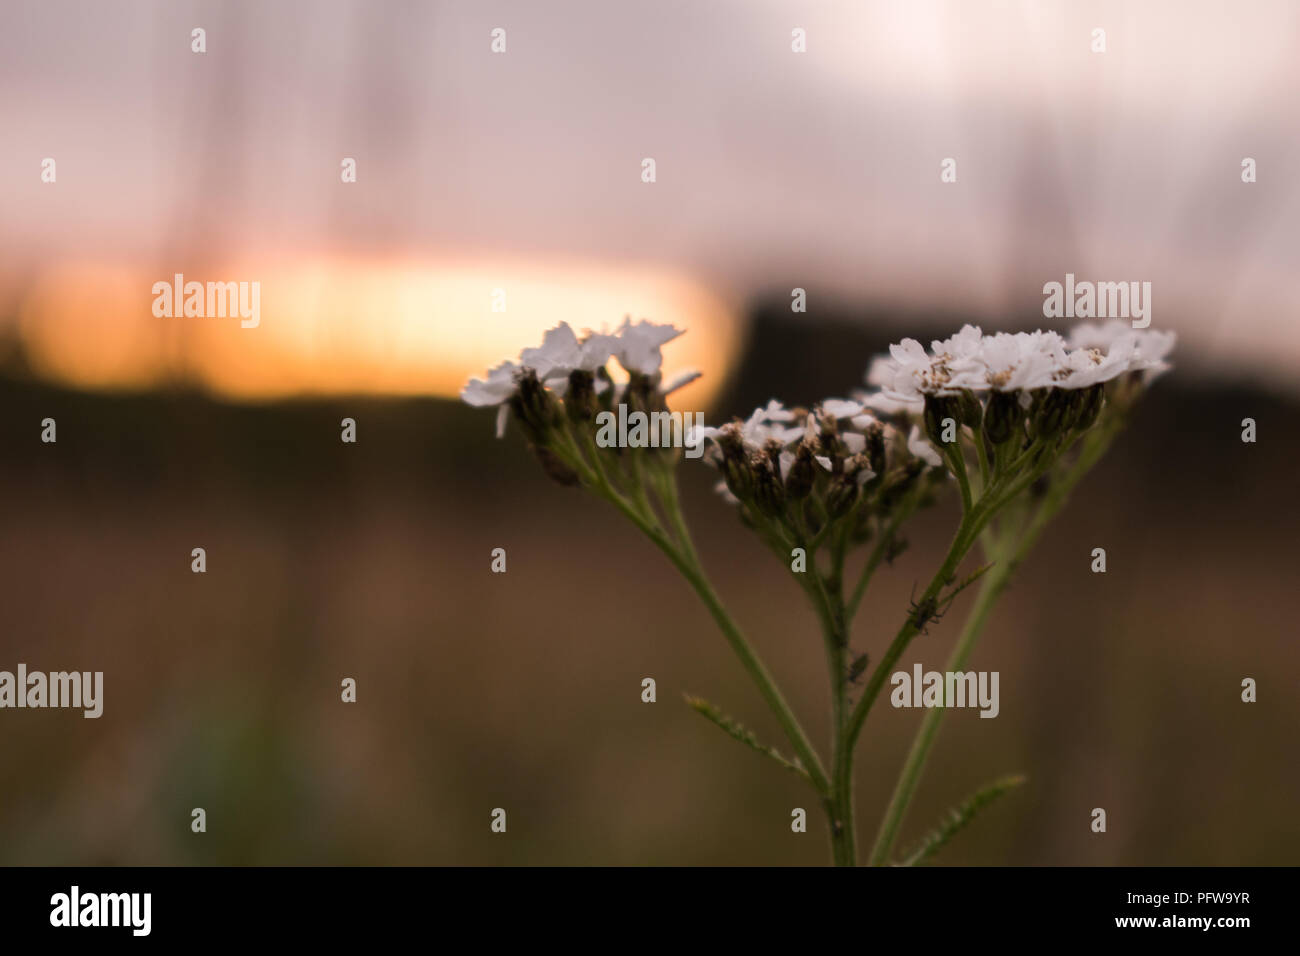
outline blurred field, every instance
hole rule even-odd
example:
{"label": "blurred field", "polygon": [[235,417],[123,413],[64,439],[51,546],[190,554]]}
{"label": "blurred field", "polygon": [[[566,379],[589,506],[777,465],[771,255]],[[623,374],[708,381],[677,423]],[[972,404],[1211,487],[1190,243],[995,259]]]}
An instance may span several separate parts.
{"label": "blurred field", "polygon": [[[187,391],[95,396],[42,387],[13,371],[0,385],[0,586],[4,610],[0,668],[104,670],[106,714],[96,722],[67,711],[0,711],[0,864],[821,864],[828,856],[819,809],[803,785],[727,739],[680,703],[682,691],[705,696],[776,744],[779,734],[700,606],[655,550],[614,514],[544,478],[518,440],[493,441],[491,415],[442,401],[337,400],[232,407]],[[1001,717],[950,714],[903,837],[906,844],[973,788],[1010,770],[1027,773],[1030,784],[987,813],[939,858],[947,864],[1292,864],[1300,857],[1297,652],[1291,618],[1300,514],[1294,505],[1296,405],[1261,392],[1203,388],[1175,371],[1152,392],[1127,435],[1074,499],[998,609],[971,666],[1001,672]],[[819,637],[799,595],[711,492],[712,472],[685,462],[686,506],[717,586],[824,749],[827,703]],[[794,330],[762,320],[719,407],[738,414],[772,393],[800,402],[850,388],[883,338],[841,327]],[[872,587],[853,645],[877,653],[903,614],[913,581],[929,575],[951,530],[951,499],[914,526],[911,550]],[[876,707],[859,762],[859,823],[868,842],[921,714]],[[969,599],[914,645],[907,659],[941,668]],[[789,832],[793,806],[809,808],[810,833]],[[341,417],[358,419],[359,444],[339,442]],[[1258,419],[1260,443],[1241,444],[1239,421]],[[190,573],[190,548],[207,548],[208,574]],[[508,835],[488,832],[493,807],[508,810]],[[1107,548],[1109,573],[1089,573],[1090,550]],[[39,421],[57,418],[58,445],[41,444]],[[342,677],[358,679],[358,703],[339,703]],[[1240,703],[1240,680],[1258,679],[1259,703]],[[1110,832],[1090,833],[1089,812],[1106,807]],[[492,548],[508,549],[508,573],[489,573]],[[657,679],[659,703],[639,702],[642,677]],[[190,808],[207,809],[208,833],[190,833]]]}

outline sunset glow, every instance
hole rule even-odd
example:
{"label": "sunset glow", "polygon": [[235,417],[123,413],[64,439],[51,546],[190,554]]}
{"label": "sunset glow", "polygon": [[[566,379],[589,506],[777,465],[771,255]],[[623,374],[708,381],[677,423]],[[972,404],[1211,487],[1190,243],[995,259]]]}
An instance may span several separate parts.
{"label": "sunset glow", "polygon": [[239,317],[157,317],[153,310],[153,284],[173,278],[106,265],[72,265],[48,272],[25,293],[19,309],[19,333],[36,373],[56,381],[88,388],[144,388],[170,381],[192,381],[224,397],[258,400],[308,394],[386,394],[455,396],[468,378],[517,353],[519,342],[539,342],[545,329],[565,320],[578,330],[616,326],[626,315],[672,323],[689,330],[672,354],[678,364],[704,370],[705,377],[682,393],[692,405],[706,405],[737,347],[739,331],[733,308],[691,280],[652,269],[592,267],[576,263],[493,265],[469,262],[431,264],[324,259],[270,267],[226,267],[203,274],[185,274],[185,280],[260,283],[260,319],[256,328],[242,328]]}

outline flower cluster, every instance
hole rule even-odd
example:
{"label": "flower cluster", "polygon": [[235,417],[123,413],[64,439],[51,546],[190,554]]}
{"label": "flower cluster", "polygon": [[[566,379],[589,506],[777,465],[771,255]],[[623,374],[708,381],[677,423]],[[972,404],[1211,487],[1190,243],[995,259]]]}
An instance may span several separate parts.
{"label": "flower cluster", "polygon": [[868,384],[879,386],[885,400],[905,405],[919,405],[927,395],[950,396],[964,392],[1009,392],[1045,389],[1081,390],[1136,372],[1146,380],[1169,368],[1165,359],[1174,346],[1175,333],[1131,329],[1119,320],[1102,325],[1086,324],[1076,327],[1068,339],[1055,332],[983,334],[978,327],[967,325],[948,339],[933,342],[928,354],[919,341],[910,338],[890,347],[890,355],[874,361],[867,375]]}
{"label": "flower cluster", "polygon": [[[523,349],[517,362],[508,360],[488,371],[486,379],[471,379],[461,392],[462,400],[475,407],[498,407],[497,436],[502,437],[511,409],[528,427],[530,403],[547,408],[556,396],[570,399],[575,411],[595,413],[594,398],[608,393],[612,405],[623,395],[640,397],[644,404],[662,406],[662,398],[699,377],[699,371],[687,370],[664,384],[661,375],[662,355],[660,347],[685,332],[672,326],[628,319],[613,333],[587,333],[581,340],[566,321],[545,332],[541,346]],[[614,386],[607,366],[612,357],[630,375],[626,386]]]}
{"label": "flower cluster", "polygon": [[1175,333],[1132,329],[1125,322],[1113,321],[1103,325],[1085,324],[1075,327],[1068,339],[1055,332],[983,334],[980,328],[968,325],[946,340],[932,342],[928,353],[919,341],[910,338],[891,346],[889,354],[876,359],[868,370],[867,383],[880,389],[861,398],[870,408],[924,412],[927,433],[933,440],[947,417],[973,428],[983,423],[983,435],[993,447],[1023,437],[1046,437],[1087,429],[1096,420],[1104,399],[1126,402],[1138,389],[1169,367],[1166,360],[1175,343]]}
{"label": "flower cluster", "polygon": [[[873,512],[897,502],[929,468],[964,471],[960,428],[985,459],[996,464],[1023,459],[1039,466],[1092,426],[1107,403],[1125,406],[1148,380],[1166,370],[1174,333],[1138,330],[1116,321],[1076,326],[1068,338],[1052,331],[986,334],[971,324],[926,350],[918,340],[906,338],[871,363],[865,379],[872,388],[845,399],[827,399],[810,409],[788,408],[773,400],[747,418],[717,427],[695,427],[686,443],[708,442],[707,459],[722,472],[719,488],[751,524],[772,520],[793,534],[854,512],[854,536],[860,535]],[[497,434],[501,435],[512,412],[549,474],[568,484],[578,476],[566,462],[583,444],[597,413],[621,405],[649,412],[666,410],[666,396],[699,376],[692,370],[663,382],[661,347],[683,333],[673,326],[628,319],[614,332],[587,333],[581,339],[566,322],[546,332],[542,342],[467,384],[461,398],[473,406],[498,406]],[[614,358],[627,374],[627,383],[616,385],[607,367]]]}
{"label": "flower cluster", "polygon": [[[817,534],[830,524],[844,524],[858,541],[914,488],[923,503],[946,469],[965,481],[965,435],[979,456],[981,472],[1003,472],[1008,465],[1041,470],[1096,422],[1106,404],[1125,406],[1144,384],[1166,369],[1174,333],[1134,330],[1122,322],[1077,326],[1068,338],[1054,332],[986,333],[971,324],[926,350],[916,339],[904,339],[870,365],[865,379],[872,388],[845,399],[827,399],[809,409],[786,407],[774,399],[744,420],[691,430],[686,446],[707,443],[706,458],[721,471],[720,491],[739,508],[747,523],[796,539]],[[663,382],[661,347],[683,333],[672,326],[626,320],[616,331],[577,335],[566,322],[546,332],[542,342],[467,384],[461,397],[472,406],[498,406],[498,436],[512,412],[549,475],[565,483],[577,483],[596,414],[622,404],[647,412],[666,410],[666,396],[699,375],[692,371]],[[614,358],[627,374],[626,384],[615,384],[608,368]]]}
{"label": "flower cluster", "polygon": [[868,520],[877,509],[870,504],[886,505],[917,486],[928,468],[942,465],[942,458],[914,423],[909,430],[877,416],[862,401],[833,398],[820,402],[811,409],[787,408],[774,399],[747,418],[717,427],[699,428],[697,437],[709,442],[705,457],[723,475],[717,489],[731,502],[740,506],[746,522],[757,526],[773,520],[793,538],[817,533],[827,524],[853,513],[853,537],[866,537]]}
{"label": "flower cluster", "polygon": [[[513,415],[547,473],[565,484],[578,484],[614,506],[659,548],[697,593],[777,719],[794,753],[787,758],[706,702],[693,700],[691,706],[733,737],[807,779],[826,806],[835,862],[850,865],[858,859],[853,824],[853,753],[869,711],[910,642],[943,616],[963,590],[982,577],[977,606],[963,631],[962,652],[967,654],[990,608],[1042,528],[1108,447],[1147,383],[1166,369],[1174,334],[1132,329],[1120,322],[1077,326],[1068,338],[1052,332],[986,334],[972,325],[927,348],[906,338],[868,368],[868,390],[797,409],[772,400],[749,416],[714,428],[667,409],[666,396],[699,374],[692,372],[663,382],[661,347],[682,333],[671,326],[626,321],[613,333],[576,334],[566,323],[548,331],[541,344],[468,383],[461,396],[470,405],[499,407],[498,435]],[[691,458],[701,453],[722,475],[718,488],[801,586],[819,619],[831,681],[833,758],[826,768],[781,693],[708,581],[679,502],[675,470],[679,438]],[[961,517],[945,558],[898,623],[898,630],[879,658],[853,649],[851,627],[873,574],[904,550],[903,523],[935,498],[939,487],[955,487],[961,494]],[[921,764],[909,758],[870,861],[886,863]],[[976,547],[989,562],[963,579],[958,569]],[[1014,785],[1002,780],[967,803],[976,807]],[[934,730],[922,728],[912,752],[923,760]],[[673,421],[681,423],[671,442],[644,440],[641,430],[664,437]],[[614,359],[628,375],[619,385],[608,370]],[[621,436],[612,438],[615,405]],[[851,552],[867,542],[861,561]]]}

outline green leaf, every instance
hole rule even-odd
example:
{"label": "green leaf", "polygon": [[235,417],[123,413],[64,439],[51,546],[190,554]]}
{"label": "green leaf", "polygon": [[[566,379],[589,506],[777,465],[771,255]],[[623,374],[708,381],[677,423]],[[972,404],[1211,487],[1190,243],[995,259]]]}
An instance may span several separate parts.
{"label": "green leaf", "polygon": [[773,748],[763,745],[752,732],[702,698],[686,695],[685,698],[688,705],[729,735],[757,752],[769,757],[785,768],[809,781],[809,775],[798,759],[788,759]]}
{"label": "green leaf", "polygon": [[1025,783],[1027,778],[1022,775],[1010,775],[999,779],[981,789],[963,803],[947,812],[937,828],[930,832],[920,843],[899,865],[912,866],[920,864],[936,853],[950,840],[970,823],[977,813],[1011,790]]}
{"label": "green leaf", "polygon": [[976,570],[959,584],[949,590],[947,594],[940,595],[939,603],[946,610],[960,593],[972,585],[994,566],[994,562],[989,562]]}

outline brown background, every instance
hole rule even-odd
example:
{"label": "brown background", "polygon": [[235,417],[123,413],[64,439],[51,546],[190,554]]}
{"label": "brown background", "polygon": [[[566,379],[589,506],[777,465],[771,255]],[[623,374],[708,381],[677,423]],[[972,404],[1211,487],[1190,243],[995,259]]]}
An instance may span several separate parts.
{"label": "brown background", "polygon": [[[679,701],[683,691],[704,695],[775,743],[778,732],[700,606],[658,553],[608,508],[544,479],[515,436],[493,441],[491,415],[447,402],[352,400],[230,407],[188,392],[89,397],[22,380],[12,366],[3,388],[0,565],[5,613],[0,666],[105,671],[105,716],[89,721],[70,711],[0,711],[0,861],[7,863],[822,863],[827,853],[818,810],[801,783],[725,738]],[[909,843],[947,807],[992,777],[1021,770],[1030,781],[951,844],[941,862],[996,864],[1283,864],[1296,860],[1300,766],[1295,759],[1297,655],[1290,618],[1297,528],[1291,448],[1297,408],[1265,393],[1197,388],[1174,372],[1159,382],[1127,432],[1052,528],[996,612],[971,666],[1001,672],[1001,716],[949,715],[903,839]],[[801,596],[710,490],[713,474],[685,462],[686,509],[718,588],[824,747],[826,698],[819,639]],[[793,401],[816,394],[881,343],[844,325],[793,329],[761,308],[740,373],[721,400],[730,409],[749,409],[770,384]],[[911,550],[878,577],[854,633],[854,647],[877,653],[899,619],[915,580],[927,579],[951,530],[955,503],[949,499],[916,522]],[[859,816],[869,838],[920,714],[881,706],[871,715],[859,764]],[[953,642],[965,600],[905,657],[938,668]],[[337,423],[346,414],[359,421],[359,443],[342,445]],[[810,809],[810,833],[789,832],[791,807]],[[39,420],[57,418],[58,444],[39,443]],[[190,548],[207,548],[208,574],[190,573]],[[508,835],[488,832],[493,807],[508,810]],[[1239,420],[1256,417],[1261,441],[1242,444]],[[1090,550],[1107,548],[1109,573],[1090,574]],[[341,677],[358,679],[358,703],[339,702]],[[190,808],[208,810],[208,833],[190,833]],[[1259,681],[1259,703],[1239,701],[1242,677]],[[508,573],[489,573],[492,548],[507,548]],[[659,703],[640,703],[642,677],[657,679]],[[1109,832],[1090,833],[1090,810],[1107,808]]]}

